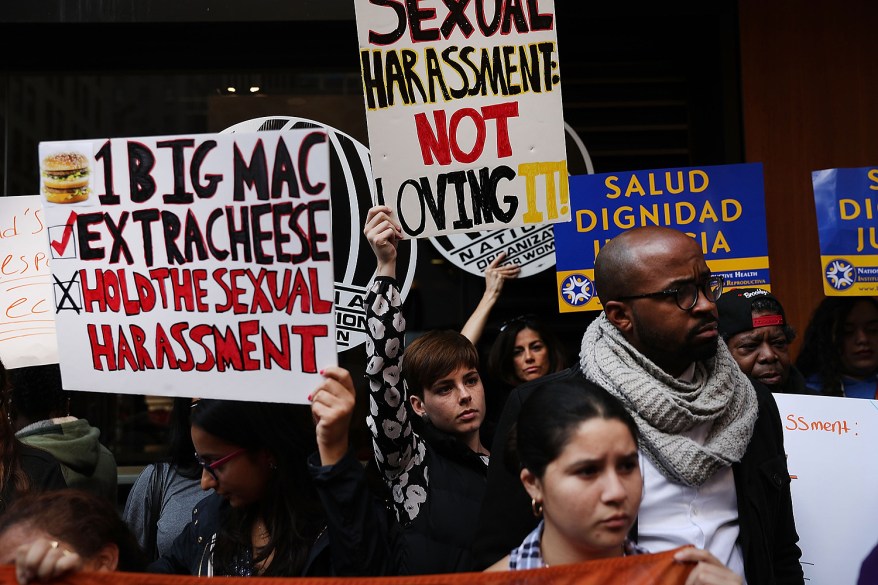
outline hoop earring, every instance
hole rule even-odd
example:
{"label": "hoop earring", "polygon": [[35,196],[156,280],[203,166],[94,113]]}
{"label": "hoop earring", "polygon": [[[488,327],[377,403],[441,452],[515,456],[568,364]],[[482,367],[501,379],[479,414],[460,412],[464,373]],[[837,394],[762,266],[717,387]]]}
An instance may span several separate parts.
{"label": "hoop earring", "polygon": [[538,518],[542,516],[543,506],[542,502],[538,502],[536,499],[532,498],[531,502],[533,515]]}

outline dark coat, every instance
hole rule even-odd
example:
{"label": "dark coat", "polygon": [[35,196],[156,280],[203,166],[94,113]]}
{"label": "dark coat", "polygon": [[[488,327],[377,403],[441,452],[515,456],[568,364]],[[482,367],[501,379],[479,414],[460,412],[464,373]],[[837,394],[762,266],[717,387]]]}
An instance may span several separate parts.
{"label": "dark coat", "polygon": [[[334,466],[319,466],[319,460],[312,454],[308,466],[326,515],[327,529],[321,533],[311,548],[302,574],[289,576],[378,576],[397,573],[396,559],[391,549],[390,539],[395,527],[388,523],[389,516],[382,504],[367,487],[363,465],[349,453]],[[211,553],[210,543],[230,509],[227,499],[215,493],[203,498],[192,511],[192,521],[186,526],[169,551],[148,566],[148,572],[196,575],[206,575]]]}
{"label": "dark coat", "polygon": [[[38,492],[50,490],[67,488],[60,465],[57,459],[47,451],[18,442],[17,451],[19,463],[23,471],[30,481],[30,490]],[[20,495],[14,490],[13,482],[9,481],[0,496],[0,513],[4,510]]]}
{"label": "dark coat", "polygon": [[486,486],[487,467],[478,455],[457,439],[436,429],[428,423],[423,425],[416,415],[413,420],[417,431],[429,445],[426,456],[430,480],[428,497],[420,514],[403,528],[406,572],[417,574],[431,574],[472,571],[474,566],[472,547],[480,509]]}
{"label": "dark coat", "polygon": [[[759,410],[752,438],[741,461],[732,466],[737,495],[741,544],[747,582],[754,584],[803,584],[804,580],[793,514],[789,475],[783,443],[783,433],[779,412],[773,396],[763,384],[754,381]],[[539,523],[531,510],[530,500],[520,481],[517,469],[508,469],[506,465],[508,435],[525,399],[530,395],[537,382],[541,385],[554,378],[562,379],[583,375],[577,366],[517,387],[508,399],[496,431],[488,474],[488,483],[477,530],[474,548],[477,569],[485,568],[510,552]],[[636,542],[636,532],[631,536]]]}

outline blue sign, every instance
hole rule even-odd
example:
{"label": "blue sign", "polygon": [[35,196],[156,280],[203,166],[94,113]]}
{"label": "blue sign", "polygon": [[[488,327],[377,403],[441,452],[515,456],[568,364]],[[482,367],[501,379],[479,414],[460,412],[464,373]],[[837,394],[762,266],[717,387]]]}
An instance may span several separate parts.
{"label": "blue sign", "polygon": [[812,180],[820,246],[822,279],[826,296],[857,296],[878,294],[878,238],[875,233],[878,226],[878,168],[873,167],[842,168],[812,171]]}
{"label": "blue sign", "polygon": [[604,243],[628,229],[643,226],[665,226],[683,231],[699,242],[712,272],[726,276],[727,288],[752,287],[770,288],[762,165],[758,163],[651,170],[572,176],[569,181],[570,188],[571,222],[553,224],[556,253],[556,268],[560,312],[600,309],[599,284],[594,282],[594,260]]}

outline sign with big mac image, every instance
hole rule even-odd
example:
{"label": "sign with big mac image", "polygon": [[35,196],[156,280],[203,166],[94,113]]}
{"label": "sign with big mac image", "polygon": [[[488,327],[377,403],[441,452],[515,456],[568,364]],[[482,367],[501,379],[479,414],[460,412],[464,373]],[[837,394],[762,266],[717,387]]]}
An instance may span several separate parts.
{"label": "sign with big mac image", "polygon": [[83,202],[88,199],[90,191],[90,167],[91,143],[87,142],[82,143],[69,142],[65,143],[44,143],[40,145],[41,192],[46,202],[58,204],[71,204]]}
{"label": "sign with big mac image", "polygon": [[[75,184],[91,177],[90,185],[69,188],[59,204],[44,179],[43,194],[59,359],[63,385],[66,390],[240,399],[309,404],[308,395],[323,380],[320,369],[337,364],[332,249],[329,137],[324,129],[306,128],[291,131],[120,138],[89,141],[40,143],[40,162],[70,162],[70,169],[58,169],[52,184]],[[78,157],[72,153],[82,154],[91,165],[91,173],[74,168]]]}

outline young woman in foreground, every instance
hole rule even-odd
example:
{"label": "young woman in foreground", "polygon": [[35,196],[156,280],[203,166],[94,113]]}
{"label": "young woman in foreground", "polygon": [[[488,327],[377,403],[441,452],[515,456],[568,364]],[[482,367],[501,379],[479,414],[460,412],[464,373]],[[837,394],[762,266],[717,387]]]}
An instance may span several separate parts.
{"label": "young woman in foreground", "polygon": [[[524,404],[514,434],[514,449],[518,457],[521,481],[531,498],[534,514],[543,517],[536,529],[514,550],[487,570],[492,571],[528,569],[648,553],[627,538],[636,519],[643,491],[643,481],[639,464],[637,427],[634,421],[618,400],[599,387],[584,380],[549,382],[537,388]],[[697,563],[685,585],[741,584],[743,579],[724,566],[709,552],[694,547],[681,550],[675,557],[677,561]]]}

